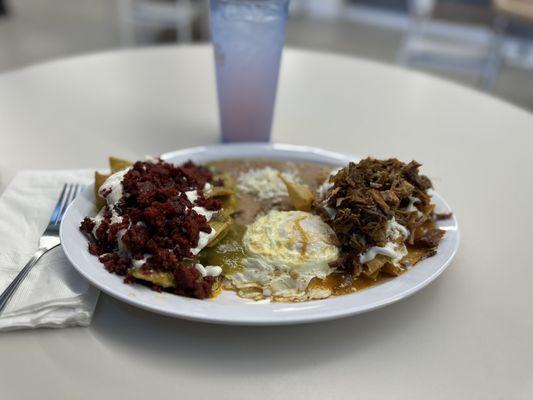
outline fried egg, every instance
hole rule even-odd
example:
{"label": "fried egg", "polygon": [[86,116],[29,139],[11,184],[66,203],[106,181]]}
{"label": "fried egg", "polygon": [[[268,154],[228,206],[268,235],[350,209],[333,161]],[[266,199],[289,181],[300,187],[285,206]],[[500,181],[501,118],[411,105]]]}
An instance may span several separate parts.
{"label": "fried egg", "polygon": [[307,212],[297,211],[281,211],[273,210],[259,218],[247,228],[243,238],[243,244],[246,255],[243,260],[243,268],[227,277],[238,291],[240,296],[256,299],[271,297],[274,301],[299,301],[329,297],[330,293],[328,289],[317,288],[308,290],[309,283],[314,277],[323,279],[333,271],[329,263],[337,259],[339,255],[336,236],[330,227],[318,216]]}

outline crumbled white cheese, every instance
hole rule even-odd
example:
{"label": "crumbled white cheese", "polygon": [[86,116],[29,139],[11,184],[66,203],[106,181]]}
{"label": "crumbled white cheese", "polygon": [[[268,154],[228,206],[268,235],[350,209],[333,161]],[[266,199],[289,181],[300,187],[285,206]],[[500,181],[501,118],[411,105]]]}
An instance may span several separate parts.
{"label": "crumbled white cheese", "polygon": [[[237,189],[241,192],[253,195],[261,199],[267,199],[276,198],[289,195],[288,194],[286,187],[280,176],[280,171],[277,170],[271,167],[267,167],[260,169],[254,169],[241,173],[238,178]],[[283,171],[281,175],[286,180],[296,183],[302,183],[297,171]]]}

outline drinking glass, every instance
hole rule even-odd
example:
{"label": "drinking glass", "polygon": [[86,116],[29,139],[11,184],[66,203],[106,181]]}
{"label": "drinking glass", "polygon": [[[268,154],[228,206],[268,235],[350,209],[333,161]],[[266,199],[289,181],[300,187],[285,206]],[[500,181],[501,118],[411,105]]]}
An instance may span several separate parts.
{"label": "drinking glass", "polygon": [[280,61],[284,42],[289,0],[210,0],[212,41],[214,48],[222,142],[260,141],[265,142],[269,141],[278,80]]}

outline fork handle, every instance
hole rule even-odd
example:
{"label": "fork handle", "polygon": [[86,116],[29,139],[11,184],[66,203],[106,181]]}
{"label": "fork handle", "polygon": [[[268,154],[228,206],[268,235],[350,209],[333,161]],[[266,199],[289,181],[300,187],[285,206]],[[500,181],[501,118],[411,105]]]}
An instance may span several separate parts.
{"label": "fork handle", "polygon": [[42,256],[49,250],[54,247],[49,248],[41,248],[37,250],[28,262],[18,274],[8,287],[4,290],[0,296],[0,313],[2,312],[20,284],[26,277],[32,268]]}

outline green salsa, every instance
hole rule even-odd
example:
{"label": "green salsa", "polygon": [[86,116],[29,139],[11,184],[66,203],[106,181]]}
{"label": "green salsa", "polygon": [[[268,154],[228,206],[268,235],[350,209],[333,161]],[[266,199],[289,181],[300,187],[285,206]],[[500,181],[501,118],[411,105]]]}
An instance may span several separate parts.
{"label": "green salsa", "polygon": [[242,240],[246,230],[246,225],[234,224],[228,228],[228,232],[222,240],[212,247],[206,248],[199,254],[199,261],[204,265],[213,265],[220,266],[223,271],[223,275],[230,275],[243,269],[242,261],[245,257],[245,252]]}

